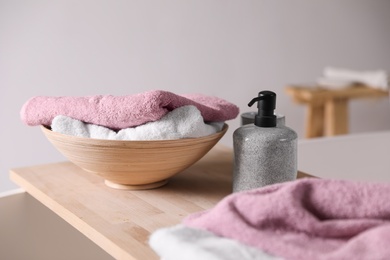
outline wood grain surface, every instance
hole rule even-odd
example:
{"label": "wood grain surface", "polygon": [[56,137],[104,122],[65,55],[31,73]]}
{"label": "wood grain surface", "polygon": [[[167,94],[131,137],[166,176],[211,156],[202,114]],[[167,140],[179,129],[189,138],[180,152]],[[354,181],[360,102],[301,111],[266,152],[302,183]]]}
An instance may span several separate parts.
{"label": "wood grain surface", "polygon": [[[232,179],[233,155],[232,150],[218,144],[202,159],[186,170],[170,179],[167,185],[157,189],[134,191],[117,190],[107,187],[104,183],[103,179],[95,174],[87,172],[69,162],[64,162],[13,169],[10,171],[11,179],[38,200],[45,205],[102,248],[116,259],[158,259],[157,255],[149,248],[148,241],[150,234],[158,228],[170,226],[180,223],[183,218],[189,214],[211,208],[224,197],[231,193]],[[299,172],[298,177],[306,177],[309,176]]]}

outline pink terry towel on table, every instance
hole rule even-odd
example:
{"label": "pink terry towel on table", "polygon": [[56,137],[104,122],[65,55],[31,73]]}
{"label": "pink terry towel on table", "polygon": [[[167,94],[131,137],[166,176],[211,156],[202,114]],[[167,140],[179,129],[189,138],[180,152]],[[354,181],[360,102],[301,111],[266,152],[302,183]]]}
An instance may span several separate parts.
{"label": "pink terry towel on table", "polygon": [[256,247],[270,254],[287,259],[350,259],[379,260],[390,259],[390,184],[368,183],[361,183],[337,180],[311,179],[307,178],[300,180],[278,184],[250,191],[233,194],[227,197],[210,210],[191,215],[184,220],[184,224],[190,227],[208,230],[219,236],[235,239],[245,244]]}
{"label": "pink terry towel on table", "polygon": [[23,122],[30,126],[41,125],[45,125],[50,126],[54,117],[58,115],[64,115],[87,123],[99,125],[114,129],[122,129],[137,126],[149,122],[158,120],[170,111],[186,105],[192,105],[198,108],[205,121],[219,122],[233,119],[238,115],[239,111],[237,106],[221,98],[197,94],[179,95],[167,91],[157,90],[137,94],[124,96],[101,95],[84,97],[54,97],[40,96],[34,97],[27,101],[23,106],[20,113]]}

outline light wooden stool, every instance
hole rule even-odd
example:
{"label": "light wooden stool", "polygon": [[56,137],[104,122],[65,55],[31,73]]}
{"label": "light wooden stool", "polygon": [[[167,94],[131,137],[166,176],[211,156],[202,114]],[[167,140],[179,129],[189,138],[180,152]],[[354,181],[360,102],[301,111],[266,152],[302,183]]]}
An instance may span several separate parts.
{"label": "light wooden stool", "polygon": [[362,85],[355,85],[339,89],[332,89],[316,86],[302,86],[294,85],[286,87],[286,91],[293,99],[296,103],[307,105],[307,110],[305,126],[305,137],[309,138],[325,136],[332,136],[344,134],[347,134],[349,130],[349,120],[348,103],[350,99],[367,98],[372,98],[389,97],[389,91],[374,88]]}

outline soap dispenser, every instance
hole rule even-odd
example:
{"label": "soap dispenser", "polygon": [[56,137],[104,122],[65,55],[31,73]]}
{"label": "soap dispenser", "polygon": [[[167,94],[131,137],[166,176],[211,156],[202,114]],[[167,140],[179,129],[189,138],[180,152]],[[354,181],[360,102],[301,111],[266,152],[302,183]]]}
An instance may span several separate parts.
{"label": "soap dispenser", "polygon": [[235,130],[233,134],[234,158],[233,183],[233,192],[247,190],[296,179],[297,173],[297,133],[283,124],[277,124],[277,118],[274,113],[276,105],[276,94],[271,91],[261,91],[258,95],[249,102],[248,106],[252,106],[257,101],[258,112],[255,118],[254,124],[250,124],[242,126]]}

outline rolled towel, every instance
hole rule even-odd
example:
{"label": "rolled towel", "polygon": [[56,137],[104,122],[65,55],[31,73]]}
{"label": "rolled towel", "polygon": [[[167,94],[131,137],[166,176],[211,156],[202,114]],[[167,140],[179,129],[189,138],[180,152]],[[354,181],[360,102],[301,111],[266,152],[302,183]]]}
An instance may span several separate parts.
{"label": "rolled towel", "polygon": [[281,258],[275,257],[255,248],[247,246],[235,240],[230,239],[217,236],[214,234],[205,230],[190,228],[183,225],[178,225],[171,227],[163,228],[153,232],[149,240],[149,243],[152,249],[164,260],[249,260],[276,260]]}
{"label": "rolled towel", "polygon": [[317,83],[319,86],[323,86],[332,89],[343,88],[359,84],[360,83],[349,80],[344,80],[329,78],[322,77],[322,78],[317,79]]}
{"label": "rolled towel", "polygon": [[331,67],[326,67],[323,72],[324,77],[318,80],[318,84],[333,86],[344,86],[347,84],[353,84],[358,83],[366,85],[372,87],[387,90],[389,86],[389,76],[386,71],[382,70],[370,71],[356,71],[348,69],[337,68]]}
{"label": "rolled towel", "polygon": [[31,126],[40,125],[50,126],[54,117],[58,115],[64,115],[84,122],[107,127],[116,130],[137,126],[149,122],[155,121],[176,108],[187,105],[193,105],[199,109],[205,121],[209,121],[220,122],[233,119],[239,114],[239,108],[235,105],[221,98],[197,94],[179,95],[166,91],[156,90],[133,95],[121,96],[102,95],[85,97],[51,97],[41,96],[33,97],[24,104],[21,110],[21,118],[24,123]]}
{"label": "rolled towel", "polygon": [[224,123],[222,122],[216,122],[208,124],[204,123],[203,118],[199,110],[194,106],[183,106],[170,112],[157,121],[147,123],[138,127],[123,129],[117,132],[105,127],[92,124],[88,124],[78,120],[65,116],[57,116],[53,119],[51,127],[53,131],[68,135],[89,138],[116,140],[165,140],[187,138],[194,138],[206,136],[221,131]]}
{"label": "rolled towel", "polygon": [[390,193],[390,184],[380,183],[363,183],[348,181],[307,178],[291,182],[277,184],[254,190],[234,194],[225,198],[210,210],[194,214],[185,219],[183,223],[188,227],[205,229],[217,235],[237,240],[243,243],[257,248],[275,256],[290,259],[390,259],[390,201],[388,197]]}

